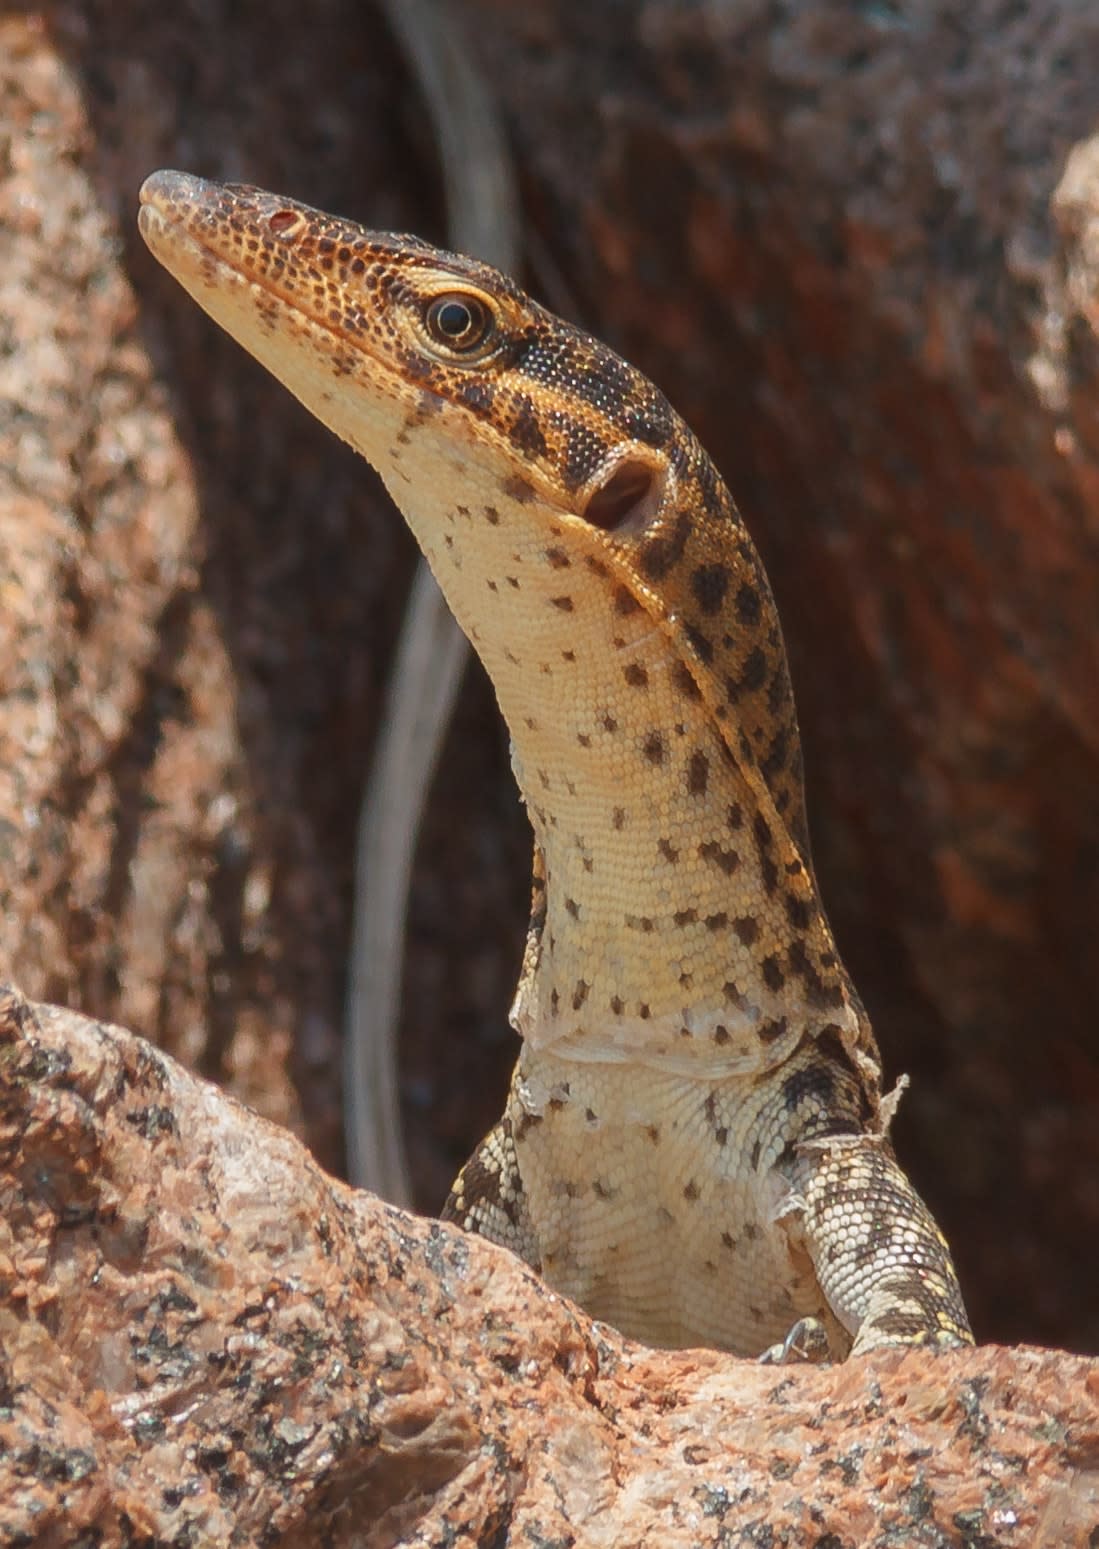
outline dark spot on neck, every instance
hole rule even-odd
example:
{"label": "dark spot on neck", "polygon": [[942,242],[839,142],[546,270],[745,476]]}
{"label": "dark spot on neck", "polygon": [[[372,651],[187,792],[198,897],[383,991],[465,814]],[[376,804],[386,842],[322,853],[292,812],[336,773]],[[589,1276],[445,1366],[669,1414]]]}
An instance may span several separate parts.
{"label": "dark spot on neck", "polygon": [[528,504],[536,499],[536,491],[532,482],[520,473],[512,472],[503,480],[502,487],[505,494],[520,504]]}
{"label": "dark spot on neck", "polygon": [[753,626],[758,624],[761,616],[762,606],[760,594],[756,587],[748,582],[742,582],[736,593],[735,606],[738,617],[745,625]]}
{"label": "dark spot on neck", "polygon": [[686,637],[690,642],[699,658],[706,665],[712,664],[714,656],[714,647],[712,641],[692,624],[688,623],[684,626]]}
{"label": "dark spot on neck", "polygon": [[729,586],[730,572],[724,564],[712,563],[700,566],[693,571],[690,578],[691,589],[697,603],[704,614],[711,615],[718,612],[721,608]]}
{"label": "dark spot on neck", "polygon": [[710,764],[707,755],[699,750],[692,754],[688,764],[687,787],[688,793],[694,796],[700,796],[706,793],[708,786]]}
{"label": "dark spot on neck", "polygon": [[678,660],[674,664],[672,675],[675,686],[685,699],[695,702],[701,701],[702,695],[701,691],[693,675],[685,662]]}
{"label": "dark spot on neck", "polygon": [[699,854],[700,858],[714,864],[727,876],[733,875],[740,865],[740,857],[736,852],[730,849],[725,849],[714,841],[708,841],[699,846]]}
{"label": "dark spot on neck", "polygon": [[507,429],[508,437],[514,447],[528,457],[544,457],[548,449],[535,407],[529,395],[519,394],[515,401],[513,417]]}
{"label": "dark spot on neck", "polygon": [[[782,727],[776,734],[765,756],[761,762],[760,767],[765,779],[770,783],[786,766],[789,748],[788,732]],[[788,803],[789,797],[788,792],[782,793]]]}
{"label": "dark spot on neck", "polygon": [[786,897],[786,912],[791,924],[795,929],[803,932],[808,930],[812,917],[812,907],[808,900],[789,894]]}
{"label": "dark spot on neck", "polygon": [[768,988],[775,992],[783,988],[786,980],[776,954],[768,954],[763,960],[761,967],[764,981]]}
{"label": "dark spot on neck", "polygon": [[481,418],[488,417],[492,412],[496,399],[496,391],[490,382],[476,379],[465,379],[456,393],[461,402]]}
{"label": "dark spot on neck", "polygon": [[744,946],[751,947],[756,943],[759,937],[759,928],[756,919],[752,916],[741,916],[734,921],[734,931]]}
{"label": "dark spot on neck", "polygon": [[682,558],[690,528],[690,521],[686,512],[680,512],[677,516],[674,528],[670,534],[654,536],[643,544],[638,556],[638,567],[649,581],[658,581],[664,579],[668,573]]}
{"label": "dark spot on neck", "polygon": [[739,679],[739,687],[746,692],[755,692],[762,688],[767,672],[767,658],[760,646],[755,646],[750,652],[741,669]]}
{"label": "dark spot on neck", "polygon": [[786,1110],[791,1113],[808,1099],[826,1111],[834,1105],[836,1090],[835,1076],[827,1064],[821,1061],[795,1071],[784,1079],[781,1090]]}

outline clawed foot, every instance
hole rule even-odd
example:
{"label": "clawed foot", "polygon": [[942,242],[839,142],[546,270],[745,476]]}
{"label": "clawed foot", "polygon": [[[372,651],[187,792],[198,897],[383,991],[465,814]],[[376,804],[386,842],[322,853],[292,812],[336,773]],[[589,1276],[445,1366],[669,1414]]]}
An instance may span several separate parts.
{"label": "clawed foot", "polygon": [[805,1317],[797,1321],[791,1328],[783,1341],[773,1345],[758,1357],[760,1364],[790,1364],[799,1363],[822,1364],[830,1360],[831,1352],[829,1339],[823,1323],[815,1317]]}

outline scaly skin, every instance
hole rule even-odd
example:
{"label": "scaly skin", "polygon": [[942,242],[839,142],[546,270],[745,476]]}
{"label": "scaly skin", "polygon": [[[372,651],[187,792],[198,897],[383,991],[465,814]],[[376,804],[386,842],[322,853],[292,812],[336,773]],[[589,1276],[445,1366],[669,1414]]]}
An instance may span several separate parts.
{"label": "scaly skin", "polygon": [[254,189],[159,172],[142,189],[141,231],[154,254],[220,324],[380,472],[492,679],[511,732],[514,767],[535,831],[535,904],[512,1020],[524,1040],[505,1115],[458,1177],[446,1215],[516,1250],[556,1287],[633,1336],[660,1345],[708,1344],[758,1354],[809,1318],[835,1356],[889,1342],[966,1343],[972,1339],[946,1242],[892,1155],[876,1043],[819,901],[808,845],[796,719],[778,616],[757,553],[713,464],[655,387],[608,349],[547,313],[495,270],[404,236],[383,235]]}

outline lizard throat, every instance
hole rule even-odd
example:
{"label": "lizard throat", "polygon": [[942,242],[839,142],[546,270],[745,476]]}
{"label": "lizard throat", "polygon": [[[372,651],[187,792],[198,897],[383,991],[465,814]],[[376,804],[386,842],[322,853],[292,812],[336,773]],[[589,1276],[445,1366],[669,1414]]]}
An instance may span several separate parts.
{"label": "lizard throat", "polygon": [[753,763],[733,751],[679,648],[677,623],[623,584],[623,561],[613,539],[563,509],[543,502],[450,431],[441,414],[407,428],[408,441],[374,456],[459,621],[489,673],[511,734],[513,763],[545,868],[545,920],[533,932],[511,1019],[528,1044],[588,1061],[638,1059],[674,1069],[746,1074],[773,1068],[804,1038],[828,1033],[848,1044],[859,1039],[859,1013],[817,898],[814,881]]}

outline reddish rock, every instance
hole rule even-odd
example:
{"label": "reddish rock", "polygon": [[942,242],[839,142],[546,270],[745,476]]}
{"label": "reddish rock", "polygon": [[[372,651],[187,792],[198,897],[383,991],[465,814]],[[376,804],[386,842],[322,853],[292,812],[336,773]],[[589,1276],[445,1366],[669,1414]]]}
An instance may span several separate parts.
{"label": "reddish rock", "polygon": [[832,1369],[775,1370],[709,1352],[652,1353],[591,1322],[500,1249],[385,1205],[327,1177],[296,1140],[126,1031],[4,993],[0,1014],[0,1540],[34,1546],[237,1543],[386,1549],[401,1544],[811,1544],[821,1549],[890,1542],[1070,1548],[1094,1543],[1099,1529],[1099,1364],[1035,1349],[881,1354]]}

